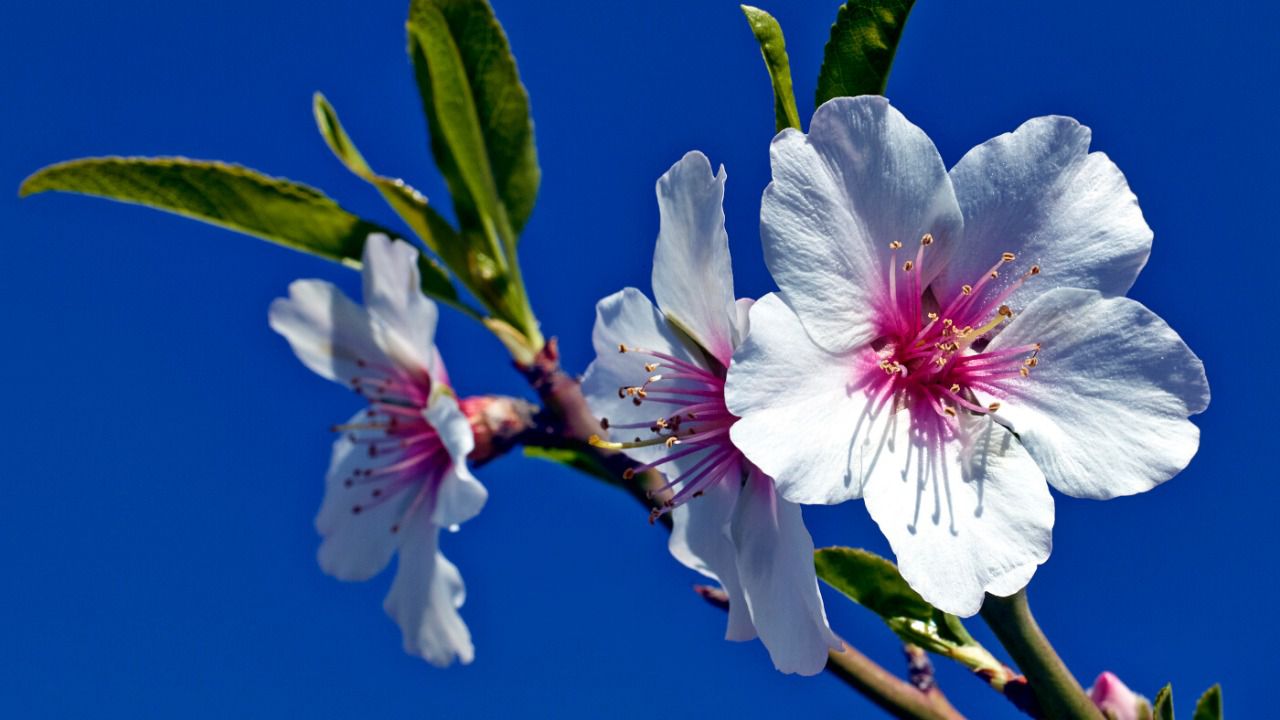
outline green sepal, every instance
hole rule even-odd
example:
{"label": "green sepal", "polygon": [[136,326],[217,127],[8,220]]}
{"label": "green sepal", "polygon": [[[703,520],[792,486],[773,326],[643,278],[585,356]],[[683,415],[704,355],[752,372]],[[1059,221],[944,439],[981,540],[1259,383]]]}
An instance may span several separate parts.
{"label": "green sepal", "polygon": [[1222,720],[1223,713],[1221,689],[1220,684],[1215,684],[1206,691],[1198,700],[1192,720]]}
{"label": "green sepal", "polygon": [[775,121],[777,132],[787,128],[801,129],[801,123],[794,94],[791,73],[782,30],[776,19],[766,11],[743,4],[741,8],[760,47],[771,81],[774,99]]}
{"label": "green sepal", "polygon": [[1171,688],[1171,684],[1166,684],[1157,694],[1154,703],[1154,716],[1155,720],[1174,720],[1174,708]]}
{"label": "green sepal", "polygon": [[817,86],[815,106],[819,106],[834,97],[884,94],[892,64],[904,26],[915,0],[848,0],[838,11],[825,49]]}

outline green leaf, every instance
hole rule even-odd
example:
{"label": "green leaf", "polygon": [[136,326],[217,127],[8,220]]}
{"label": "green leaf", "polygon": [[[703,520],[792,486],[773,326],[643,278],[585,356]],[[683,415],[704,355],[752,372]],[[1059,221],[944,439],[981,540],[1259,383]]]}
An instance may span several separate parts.
{"label": "green leaf", "polygon": [[818,575],[823,581],[884,618],[905,618],[928,622],[933,620],[934,608],[926,602],[905,582],[894,564],[886,559],[864,550],[844,547],[831,547],[815,550],[815,563]]}
{"label": "green leaf", "polygon": [[1170,684],[1167,684],[1157,693],[1154,704],[1154,714],[1155,720],[1174,720],[1174,713],[1173,702]]}
{"label": "green leaf", "polygon": [[619,484],[620,477],[615,473],[611,472],[598,460],[596,455],[587,450],[570,447],[548,447],[525,445],[523,450],[524,456],[556,462],[606,481],[611,484]]}
{"label": "green leaf", "polygon": [[[456,234],[444,219],[429,206],[425,196],[399,179],[388,178],[375,173],[351,140],[340,122],[336,112],[320,92],[313,95],[313,111],[318,128],[331,150],[350,171],[376,187],[388,203],[405,221],[432,251],[443,256],[442,245],[446,251],[453,245],[457,245]],[[442,235],[440,225],[444,226]]]}
{"label": "green leaf", "polygon": [[[45,167],[27,178],[18,189],[21,197],[51,191],[80,193],[151,207],[223,227],[359,268],[365,240],[370,233],[397,234],[349,213],[321,192],[306,185],[264,175],[238,165],[176,157],[146,158],[103,157],[74,160]],[[424,292],[450,304],[457,304],[457,293],[445,271],[425,257],[419,262]]]}
{"label": "green leaf", "polygon": [[413,0],[408,21],[409,48],[429,126],[433,155],[450,189],[461,225],[479,222],[512,246],[533,208],[540,181],[529,102],[504,32],[486,0]]}
{"label": "green leaf", "polygon": [[856,602],[878,614],[902,640],[953,660],[988,679],[997,689],[1001,689],[1009,674],[1006,667],[968,633],[960,619],[932,607],[905,582],[893,562],[865,550],[842,547],[830,547],[815,550],[815,565],[818,577]]}
{"label": "green leaf", "polygon": [[156,208],[266,239],[276,243],[358,267],[365,238],[372,232],[389,232],[346,211],[317,189],[284,179],[270,177],[238,165],[173,157],[147,158],[106,157],[79,159],[47,166],[27,178],[18,189],[21,198],[50,190],[87,194]]}
{"label": "green leaf", "polygon": [[[344,129],[334,109],[323,95],[318,92],[313,95],[313,111],[318,129],[335,156],[354,174],[372,184],[429,249],[441,258],[476,293],[472,270],[476,263],[471,260],[467,245],[443,217],[428,205],[426,197],[400,179],[385,177],[374,172]],[[456,292],[446,271],[425,255],[420,255],[424,291],[437,296],[447,288],[456,300]],[[474,316],[479,316],[474,308],[454,301],[455,306]]]}
{"label": "green leaf", "polygon": [[1220,685],[1215,684],[1204,693],[1199,699],[1193,715],[1193,720],[1221,720],[1223,715],[1221,689]]}
{"label": "green leaf", "polygon": [[839,9],[824,51],[824,57],[818,80],[815,105],[819,106],[834,97],[884,93],[890,70],[903,28],[915,0],[849,0]]}
{"label": "green leaf", "polygon": [[780,131],[788,127],[800,129],[801,125],[794,94],[788,56],[786,52],[784,37],[780,26],[774,17],[765,11],[748,5],[742,5],[741,7],[758,42],[771,79],[774,101],[776,129]]}

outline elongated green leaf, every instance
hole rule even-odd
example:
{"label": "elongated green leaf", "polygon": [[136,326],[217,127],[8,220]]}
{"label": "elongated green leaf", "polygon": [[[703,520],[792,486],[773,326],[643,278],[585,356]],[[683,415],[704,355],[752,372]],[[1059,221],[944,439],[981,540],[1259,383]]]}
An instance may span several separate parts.
{"label": "elongated green leaf", "polygon": [[890,70],[903,29],[915,0],[849,0],[839,9],[824,51],[824,56],[818,80],[815,105],[819,106],[834,97],[884,93]]}
{"label": "elongated green leaf", "polygon": [[[518,234],[532,211],[540,181],[529,102],[504,32],[486,0],[413,0],[408,21],[409,46],[429,127],[433,154],[447,182],[462,225],[477,221],[496,224],[495,232]],[[500,207],[506,217],[498,217]]]}
{"label": "elongated green leaf", "polygon": [[[471,269],[474,264],[469,259],[468,247],[444,218],[429,206],[426,197],[401,180],[380,175],[374,172],[344,129],[334,109],[324,96],[317,92],[313,97],[313,110],[318,129],[337,158],[354,174],[372,184],[384,198],[426,245],[467,282],[471,279]],[[446,271],[425,255],[420,257],[420,265],[429,264],[431,268],[422,272],[424,288],[429,294],[437,294],[445,289],[439,286],[442,282],[451,290],[453,285]],[[458,303],[459,308],[473,315],[477,314],[473,308]],[[429,278],[433,284],[427,288]]]}
{"label": "elongated green leaf", "polygon": [[[45,167],[27,178],[18,189],[21,197],[53,190],[91,195],[151,207],[234,230],[359,268],[364,242],[370,232],[395,233],[353,215],[318,190],[302,184],[265,175],[238,165],[176,157],[144,158],[105,157],[74,160]],[[446,302],[456,303],[457,293],[444,270],[431,262],[420,263],[424,291]]]}
{"label": "elongated green leaf", "polygon": [[571,447],[548,447],[525,445],[523,452],[526,457],[532,457],[559,463],[571,468],[599,478],[611,484],[619,484],[620,480],[618,475],[609,471],[591,452]]}
{"label": "elongated green leaf", "polygon": [[[383,176],[374,172],[352,141],[341,124],[336,112],[320,92],[313,95],[313,112],[320,132],[335,155],[352,173],[374,185],[390,205],[434,252],[441,254],[441,245],[456,245],[456,235],[446,221],[428,205],[426,197],[401,180]],[[438,236],[443,228],[444,237]]]}
{"label": "elongated green leaf", "polygon": [[48,166],[25,179],[18,192],[22,197],[48,191],[60,191],[86,194],[152,207],[253,235],[293,248],[350,264],[359,262],[365,238],[372,232],[389,232],[346,211],[320,191],[292,181],[270,177],[237,165],[175,157],[144,158],[107,157],[79,159]]}
{"label": "elongated green leaf", "polygon": [[1157,693],[1154,704],[1154,714],[1155,720],[1174,720],[1174,712],[1171,685],[1167,684]]}
{"label": "elongated green leaf", "polygon": [[1199,699],[1192,720],[1222,720],[1223,712],[1221,690],[1220,685],[1215,684],[1204,693]]}
{"label": "elongated green leaf", "polygon": [[979,674],[1000,689],[1011,675],[1006,667],[968,633],[960,619],[932,607],[907,584],[894,564],[888,560],[865,550],[842,547],[831,547],[815,550],[815,565],[818,577],[853,600],[876,613],[900,639],[955,661]]}
{"label": "elongated green leaf", "polygon": [[885,618],[905,618],[928,622],[933,620],[934,608],[922,599],[902,578],[896,567],[889,561],[865,550],[842,547],[821,548],[815,552],[815,564],[819,578],[860,604]]}
{"label": "elongated green leaf", "polygon": [[800,129],[801,124],[795,99],[788,57],[782,30],[775,18],[763,10],[743,4],[741,7],[760,46],[763,57],[771,79],[774,101],[776,129],[780,131],[788,127]]}

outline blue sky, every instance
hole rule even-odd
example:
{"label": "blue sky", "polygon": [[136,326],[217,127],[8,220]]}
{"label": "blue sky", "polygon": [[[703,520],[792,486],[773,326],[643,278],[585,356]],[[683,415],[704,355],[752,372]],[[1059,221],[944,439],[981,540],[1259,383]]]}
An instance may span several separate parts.
{"label": "blue sky", "polygon": [[[443,548],[464,573],[469,597],[463,612],[478,644],[475,664],[441,672],[405,655],[379,604],[391,577],[351,586],[321,575],[313,526],[334,422],[351,415],[358,399],[306,372],[266,324],[266,307],[296,277],[326,277],[355,294],[359,278],[338,266],[160,213],[70,195],[16,199],[18,181],[44,163],[91,154],[174,154],[230,160],[321,187],[359,214],[393,223],[378,197],[333,160],[311,124],[310,93],[324,90],[370,162],[442,200],[403,44],[404,2],[228,2],[10,3],[0,13],[0,182],[5,261],[0,269],[0,303],[8,323],[0,375],[6,378],[0,540],[8,559],[0,600],[0,715],[11,717],[224,717],[228,714],[373,717],[395,713],[444,717],[619,717],[819,713],[874,717],[866,702],[829,677],[803,679],[775,674],[762,647],[722,642],[723,617],[688,590],[698,578],[665,555],[665,536],[627,496],[557,467],[511,456],[483,469],[490,504]],[[954,162],[971,146],[1039,114],[1071,114],[1094,129],[1094,143],[1124,170],[1156,235],[1154,255],[1131,294],[1165,317],[1204,359],[1213,390],[1199,454],[1185,473],[1145,496],[1100,503],[1059,498],[1054,553],[1030,587],[1032,606],[1068,663],[1086,682],[1106,668],[1149,696],[1169,680],[1185,717],[1201,689],[1220,679],[1233,717],[1262,715],[1279,634],[1272,611],[1280,486],[1272,457],[1275,241],[1265,217],[1277,191],[1275,7],[1210,10],[1200,3],[922,1],[909,24],[887,94]],[[594,300],[628,284],[646,289],[657,222],[653,181],[689,148],[728,167],[727,218],[740,296],[770,292],[756,233],[774,120],[765,69],[735,2],[657,0],[639,5],[496,1],[532,98],[544,185],[521,246],[531,295],[546,332],[560,336],[568,369],[586,367]],[[438,338],[460,392],[525,392],[497,343],[463,317],[447,313]],[[777,3],[806,120],[834,2]],[[896,642],[872,615],[828,595],[832,626],[889,668],[902,668]],[[858,504],[806,512],[816,542],[888,549]],[[1019,717],[961,669],[940,666],[942,688],[973,718]]]}

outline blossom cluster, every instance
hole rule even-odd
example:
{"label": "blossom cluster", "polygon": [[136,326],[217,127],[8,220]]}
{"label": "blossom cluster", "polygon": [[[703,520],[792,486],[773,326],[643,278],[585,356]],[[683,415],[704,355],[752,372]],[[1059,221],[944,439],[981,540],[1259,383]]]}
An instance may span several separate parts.
{"label": "blossom cluster", "polygon": [[[719,582],[729,599],[728,640],[761,639],[781,672],[817,674],[840,643],[828,625],[800,506],[862,500],[896,555],[903,578],[932,606],[963,617],[977,613],[986,595],[1009,596],[1021,590],[1050,555],[1054,508],[1050,487],[1072,497],[1103,499],[1147,491],[1184,469],[1198,448],[1198,429],[1188,419],[1206,408],[1210,395],[1201,362],[1163,320],[1126,294],[1148,258],[1153,236],[1122,173],[1104,154],[1090,151],[1090,130],[1068,117],[1040,117],[974,148],[948,171],[931,139],[880,96],[834,98],[817,109],[807,133],[786,129],[771,142],[772,181],[764,191],[760,222],[765,261],[779,289],[755,301],[736,297],[723,207],[726,175],[698,151],[685,155],[656,183],[660,226],[654,254],[651,301],[636,288],[622,290],[598,302],[593,341],[597,357],[582,379],[582,392],[601,425],[594,446],[624,452],[635,462],[625,475],[660,473],[652,517],[671,516],[670,552],[679,562]],[[369,406],[339,427],[318,524],[322,569],[340,579],[368,579],[401,554],[386,609],[401,625],[407,650],[442,665],[474,655],[459,609],[464,593],[458,570],[437,550],[438,529],[455,527],[480,511],[487,494],[467,468],[475,420],[454,396],[433,339],[437,309],[420,293],[416,251],[407,244],[372,235],[365,247],[363,308],[320,281],[298,281],[271,309],[271,323],[310,369],[361,394]]]}

